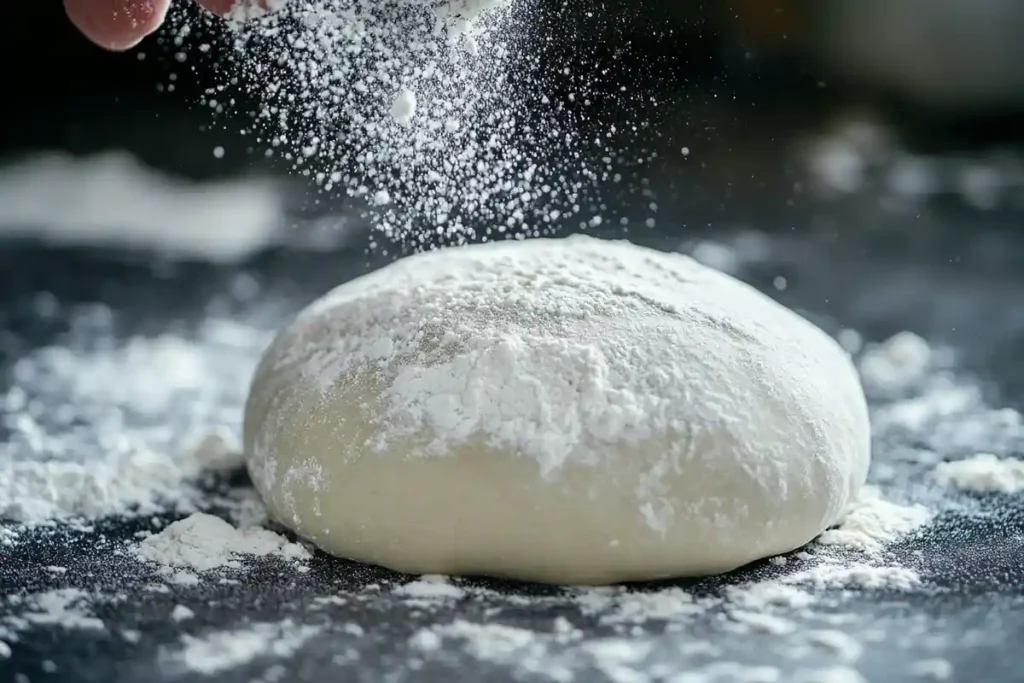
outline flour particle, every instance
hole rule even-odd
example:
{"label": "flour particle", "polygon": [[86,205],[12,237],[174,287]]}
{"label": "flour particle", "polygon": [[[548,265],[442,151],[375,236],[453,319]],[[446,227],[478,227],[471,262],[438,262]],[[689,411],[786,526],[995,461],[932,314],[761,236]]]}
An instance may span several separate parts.
{"label": "flour particle", "polygon": [[176,622],[180,622],[194,618],[195,614],[193,610],[186,606],[180,604],[175,606],[170,615],[172,620]]}
{"label": "flour particle", "polygon": [[391,111],[393,119],[401,125],[409,125],[415,115],[417,102],[415,94],[410,90],[403,88],[396,96],[392,104]]}

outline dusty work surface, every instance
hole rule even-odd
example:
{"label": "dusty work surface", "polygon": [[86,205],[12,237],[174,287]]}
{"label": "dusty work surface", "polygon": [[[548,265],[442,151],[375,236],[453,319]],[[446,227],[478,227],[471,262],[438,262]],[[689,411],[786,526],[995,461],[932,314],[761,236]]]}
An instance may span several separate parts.
{"label": "dusty work surface", "polygon": [[[355,565],[289,544],[209,570],[172,570],[137,557],[139,543],[196,510],[207,510],[242,528],[260,515],[242,469],[196,474],[173,465],[178,447],[210,430],[236,430],[248,375],[273,329],[318,293],[373,266],[361,250],[317,254],[275,250],[236,266],[134,264],[116,253],[7,245],[0,256],[0,361],[3,365],[4,458],[23,464],[4,481],[22,486],[7,499],[9,517],[33,524],[6,523],[0,530],[0,680],[121,681],[504,681],[822,681],[1018,681],[1024,632],[1024,497],[1007,476],[972,493],[936,482],[935,465],[988,452],[1004,459],[1019,454],[1024,438],[1022,361],[1024,276],[1016,255],[1024,252],[1024,235],[1013,234],[1013,218],[989,214],[985,225],[919,219],[912,232],[864,235],[831,231],[718,234],[715,242],[650,230],[632,237],[661,248],[693,251],[809,316],[862,355],[896,333],[909,329],[929,342],[928,364],[893,385],[867,380],[876,430],[872,478],[887,501],[928,510],[930,522],[882,548],[817,547],[719,578],[631,588],[627,591],[562,590],[491,582],[426,580]],[[66,479],[23,463],[54,458],[77,467]],[[125,454],[144,448],[171,458],[164,473]],[[34,513],[24,495],[49,485],[50,498]],[[108,515],[142,501],[145,515]],[[78,522],[37,525],[46,516],[77,517]]]}

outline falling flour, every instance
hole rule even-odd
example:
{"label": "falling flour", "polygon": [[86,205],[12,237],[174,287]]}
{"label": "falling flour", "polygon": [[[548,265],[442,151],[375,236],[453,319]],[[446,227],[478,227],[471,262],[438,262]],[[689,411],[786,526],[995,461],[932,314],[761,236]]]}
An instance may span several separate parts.
{"label": "falling flour", "polygon": [[[219,66],[225,81],[208,91],[203,102],[214,113],[230,110],[239,90],[256,101],[255,119],[246,132],[254,147],[317,185],[325,200],[350,196],[363,203],[377,234],[370,247],[417,250],[437,244],[547,234],[564,226],[600,224],[603,201],[600,186],[614,185],[616,191],[643,183],[641,168],[656,155],[634,144],[626,155],[626,141],[648,127],[656,95],[625,85],[616,93],[599,94],[596,49],[578,48],[569,64],[557,53],[565,43],[566,21],[546,16],[535,0],[291,0],[278,11],[236,25],[231,37],[235,48],[229,62]],[[170,17],[167,44],[183,62],[195,48],[204,59],[204,43],[191,37],[202,30],[194,15],[181,8]],[[574,94],[567,100],[552,100],[544,95],[554,87],[568,87]],[[595,130],[581,130],[582,119],[593,124]],[[620,58],[633,48],[623,43]]]}

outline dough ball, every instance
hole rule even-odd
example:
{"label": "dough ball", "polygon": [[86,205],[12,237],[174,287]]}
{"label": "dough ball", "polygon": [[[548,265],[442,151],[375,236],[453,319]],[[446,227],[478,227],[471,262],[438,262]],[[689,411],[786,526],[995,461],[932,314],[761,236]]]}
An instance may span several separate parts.
{"label": "dough ball", "polygon": [[257,370],[245,414],[244,444],[250,475],[274,517],[329,553],[406,572],[493,576],[563,584],[596,584],[720,573],[803,545],[838,520],[865,481],[870,455],[868,415],[860,383],[848,355],[821,330],[743,283],[677,254],[580,236],[453,248],[409,257],[341,286],[305,310],[276,338]]}

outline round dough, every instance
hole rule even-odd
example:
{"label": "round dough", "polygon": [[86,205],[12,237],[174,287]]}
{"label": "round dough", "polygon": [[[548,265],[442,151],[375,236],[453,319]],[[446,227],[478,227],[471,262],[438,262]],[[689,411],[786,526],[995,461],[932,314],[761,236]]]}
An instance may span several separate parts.
{"label": "round dough", "polygon": [[244,443],[249,472],[274,518],[332,554],[409,573],[484,575],[563,584],[596,584],[720,573],[803,545],[838,520],[865,481],[870,454],[868,413],[858,376],[846,353],[821,330],[743,283],[677,254],[577,236],[452,248],[409,257],[341,286],[301,313],[274,341],[256,372],[245,414]]}

